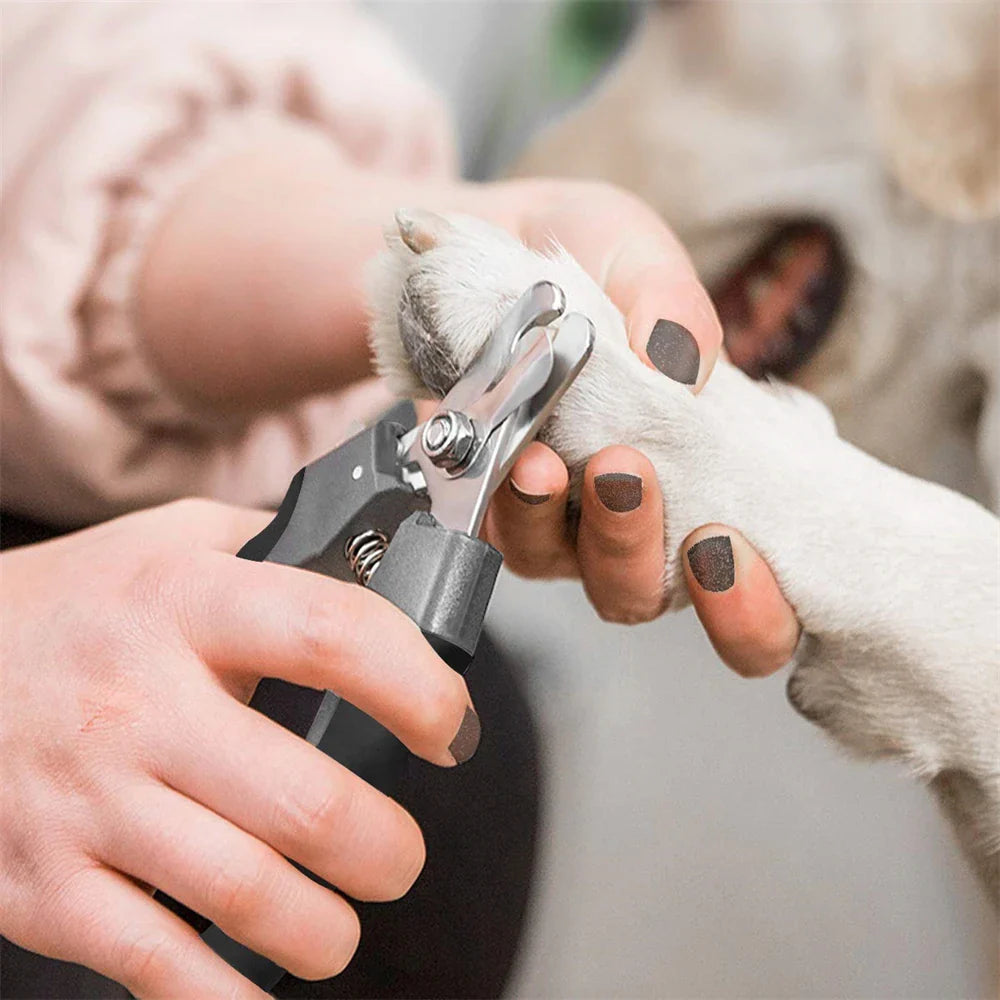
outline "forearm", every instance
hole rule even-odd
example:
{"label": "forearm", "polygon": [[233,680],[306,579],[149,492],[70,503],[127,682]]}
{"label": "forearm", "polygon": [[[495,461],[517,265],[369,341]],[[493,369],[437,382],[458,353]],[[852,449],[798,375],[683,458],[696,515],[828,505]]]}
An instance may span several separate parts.
{"label": "forearm", "polygon": [[145,350],[165,381],[180,395],[200,405],[227,412],[280,406],[305,396],[339,387],[371,373],[363,279],[366,262],[381,248],[383,228],[397,206],[416,205],[477,214],[513,229],[525,205],[537,201],[541,185],[533,181],[483,186],[456,181],[430,181],[361,171],[348,164],[325,138],[304,136],[293,146],[255,148],[214,165],[182,193],[151,240],[138,279],[137,312]]}

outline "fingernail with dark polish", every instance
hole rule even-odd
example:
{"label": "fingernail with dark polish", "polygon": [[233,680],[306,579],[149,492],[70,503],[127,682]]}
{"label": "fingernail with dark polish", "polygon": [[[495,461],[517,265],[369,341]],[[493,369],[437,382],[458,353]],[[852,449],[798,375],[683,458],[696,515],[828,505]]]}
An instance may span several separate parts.
{"label": "fingernail with dark polish", "polygon": [[594,482],[595,488],[598,497],[605,507],[614,512],[626,512],[634,510],[642,503],[642,480],[639,476],[623,473],[608,473],[595,476]]}
{"label": "fingernail with dark polish", "polygon": [[471,707],[467,707],[461,724],[449,747],[450,752],[457,764],[463,764],[473,757],[479,745],[481,734],[481,725],[478,715]]}
{"label": "fingernail with dark polish", "polygon": [[735,578],[734,556],[730,538],[726,536],[714,536],[699,541],[688,549],[687,554],[688,563],[695,579],[704,590],[714,592],[724,592],[733,586]]}
{"label": "fingernail with dark polish", "polygon": [[519,488],[511,478],[509,482],[511,492],[521,501],[529,505],[539,505],[544,503],[550,499],[552,495],[551,493],[539,494],[532,494],[524,491]]}
{"label": "fingernail with dark polish", "polygon": [[654,326],[646,345],[646,350],[651,362],[661,372],[676,381],[686,385],[694,385],[697,380],[700,363],[700,354],[697,342],[688,329],[680,324],[672,321],[661,319]]}

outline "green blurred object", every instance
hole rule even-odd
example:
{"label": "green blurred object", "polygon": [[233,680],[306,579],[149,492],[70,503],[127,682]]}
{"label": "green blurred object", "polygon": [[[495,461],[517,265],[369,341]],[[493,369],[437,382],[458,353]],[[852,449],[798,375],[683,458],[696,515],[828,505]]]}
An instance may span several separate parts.
{"label": "green blurred object", "polygon": [[569,97],[575,95],[592,81],[611,58],[619,52],[637,19],[639,4],[625,0],[567,0],[556,15],[552,26],[550,59],[552,91],[556,97]]}

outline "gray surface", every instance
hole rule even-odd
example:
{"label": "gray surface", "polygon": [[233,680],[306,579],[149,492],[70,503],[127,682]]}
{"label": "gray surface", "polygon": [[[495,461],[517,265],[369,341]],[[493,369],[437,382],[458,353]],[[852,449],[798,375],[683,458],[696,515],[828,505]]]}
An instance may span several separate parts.
{"label": "gray surface", "polygon": [[448,99],[457,131],[464,175],[478,180],[497,175],[543,120],[565,104],[548,92],[549,82],[544,63],[548,46],[548,28],[557,9],[557,4],[514,0],[365,0],[364,5],[380,20],[419,69]]}
{"label": "gray surface", "polygon": [[493,605],[492,632],[514,653],[539,723],[547,791],[533,907],[512,997],[966,997],[995,995],[997,926],[985,896],[966,866],[930,796],[893,767],[851,762],[786,705],[783,674],[766,681],[745,682],[721,666],[690,611],[633,629],[599,623],[574,584],[528,584],[503,572]]}
{"label": "gray surface", "polygon": [[[531,919],[509,995],[519,997],[975,997],[996,995],[997,922],[929,796],[893,768],[851,762],[785,704],[783,674],[765,682],[742,682],[719,663],[690,612],[631,630],[599,623],[574,584],[529,584],[502,573],[491,613],[494,634],[518,655],[546,754],[544,823]],[[534,125],[554,109],[544,92],[532,95],[552,6],[545,3],[376,1],[369,4],[429,77],[449,96],[458,122],[467,174],[485,177],[509,159]]]}

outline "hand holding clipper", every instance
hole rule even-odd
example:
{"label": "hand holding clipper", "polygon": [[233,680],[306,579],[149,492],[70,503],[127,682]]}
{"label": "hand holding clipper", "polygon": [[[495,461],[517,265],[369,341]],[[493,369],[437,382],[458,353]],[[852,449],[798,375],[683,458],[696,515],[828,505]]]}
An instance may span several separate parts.
{"label": "hand holding clipper", "polygon": [[[564,315],[565,299],[559,287],[544,281],[532,287],[514,304],[482,351],[424,424],[416,426],[412,404],[400,404],[375,424],[296,474],[273,521],[239,551],[242,558],[293,565],[345,581],[353,579],[390,600],[413,620],[436,651],[453,669],[463,672],[473,657],[502,558],[499,552],[477,537],[490,499],[522,449],[533,439],[589,356],[595,339],[591,322],[579,314]],[[249,705],[299,735],[382,791],[392,793],[406,765],[407,750],[389,731],[332,692],[315,690],[268,677],[260,682]],[[223,959],[264,989],[275,986],[284,970],[210,925],[202,937]],[[170,901],[195,926],[206,922]]]}

